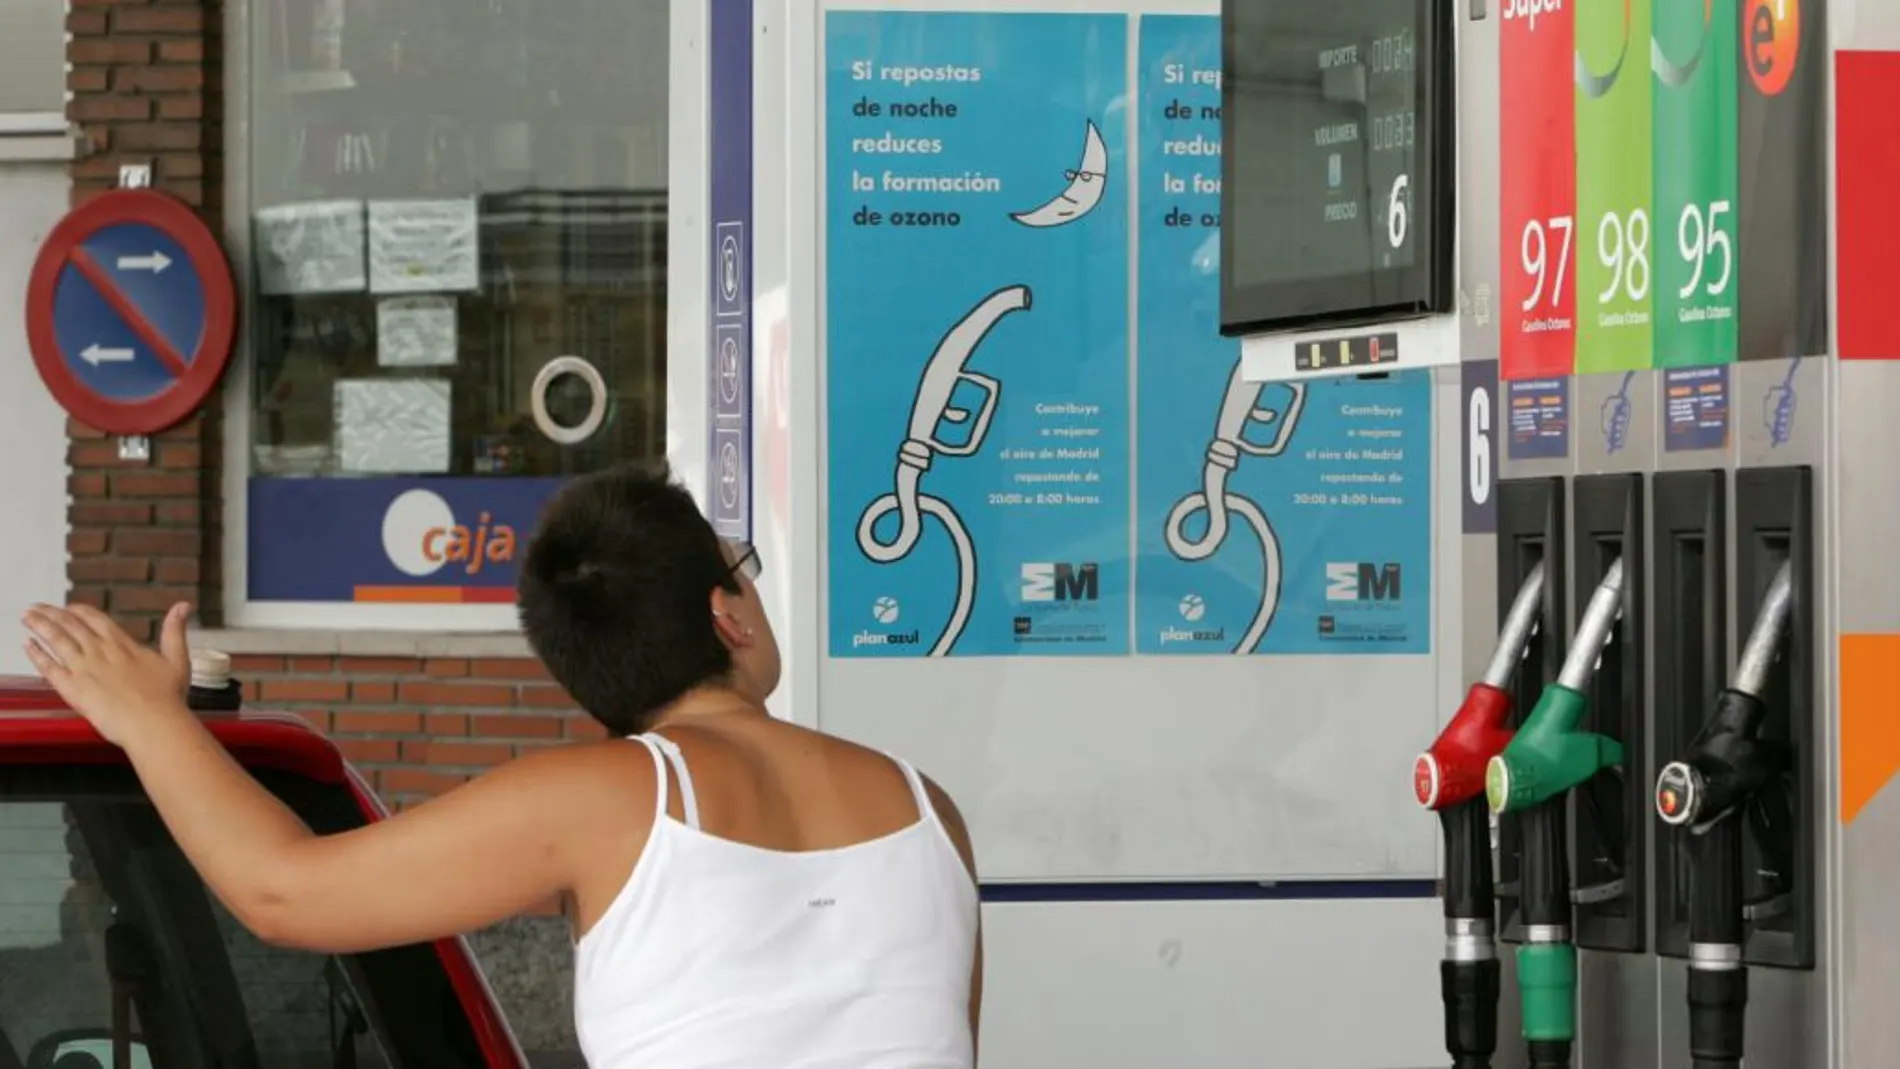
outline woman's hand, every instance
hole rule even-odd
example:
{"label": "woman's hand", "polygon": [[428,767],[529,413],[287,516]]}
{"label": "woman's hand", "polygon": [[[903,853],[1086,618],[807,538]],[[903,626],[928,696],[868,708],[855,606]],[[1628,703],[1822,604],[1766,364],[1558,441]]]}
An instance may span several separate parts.
{"label": "woman's hand", "polygon": [[155,650],[136,641],[105,614],[85,604],[62,608],[41,604],[29,608],[23,620],[34,638],[26,643],[26,652],[35,667],[77,713],[86,718],[107,740],[122,747],[141,719],[181,705],[189,681],[190,661],[185,628],[190,606],[175,604],[163,620],[159,649]]}

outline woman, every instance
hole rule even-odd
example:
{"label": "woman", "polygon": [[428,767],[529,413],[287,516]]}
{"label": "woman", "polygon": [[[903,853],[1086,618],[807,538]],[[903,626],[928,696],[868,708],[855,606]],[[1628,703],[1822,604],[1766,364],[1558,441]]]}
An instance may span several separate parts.
{"label": "woman", "polygon": [[661,472],[622,468],[572,482],[550,505],[525,556],[518,592],[523,631],[555,679],[616,737],[604,742],[538,751],[382,824],[319,838],[225,754],[182,703],[188,607],[175,605],[164,621],[159,651],[140,645],[98,610],[35,605],[26,615],[32,663],[75,709],[127,754],[168,827],[207,882],[243,924],[270,942],[339,954],[423,941],[482,928],[559,894],[577,938],[575,1012],[581,1046],[594,1069],[712,1066],[959,1067],[973,1066],[981,981],[980,937],[969,836],[951,799],[902,760],[771,718],[763,704],[780,679],[779,650],[753,583],[761,568],[756,550],[721,543],[686,492]]}

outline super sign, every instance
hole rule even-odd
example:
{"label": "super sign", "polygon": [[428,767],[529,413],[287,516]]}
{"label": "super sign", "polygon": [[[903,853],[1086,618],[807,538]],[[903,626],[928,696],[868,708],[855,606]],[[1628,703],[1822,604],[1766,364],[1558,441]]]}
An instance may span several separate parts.
{"label": "super sign", "polygon": [[196,410],[213,389],[229,360],[235,332],[235,294],[229,262],[214,235],[186,204],[162,193],[140,189],[111,191],[74,210],[53,229],[40,250],[28,286],[26,316],[30,351],[40,376],[57,401],[76,419],[107,434],[134,435],[157,433],[180,422]]}

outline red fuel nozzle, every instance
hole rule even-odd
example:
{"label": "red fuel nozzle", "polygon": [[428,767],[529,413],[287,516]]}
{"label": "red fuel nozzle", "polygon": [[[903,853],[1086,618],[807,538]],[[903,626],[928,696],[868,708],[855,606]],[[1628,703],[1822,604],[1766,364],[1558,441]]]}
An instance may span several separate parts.
{"label": "red fuel nozzle", "polygon": [[1504,749],[1515,733],[1504,725],[1513,705],[1507,687],[1538,628],[1545,577],[1541,561],[1526,575],[1501,626],[1498,641],[1484,675],[1471,688],[1459,710],[1428,751],[1418,758],[1414,767],[1414,790],[1419,803],[1429,810],[1446,810],[1484,794],[1487,763]]}
{"label": "red fuel nozzle", "polygon": [[1501,689],[1482,682],[1473,685],[1460,709],[1428,751],[1418,757],[1414,769],[1414,790],[1419,803],[1427,809],[1443,811],[1484,794],[1487,763],[1504,749],[1514,734],[1505,724],[1512,707],[1511,695]]}

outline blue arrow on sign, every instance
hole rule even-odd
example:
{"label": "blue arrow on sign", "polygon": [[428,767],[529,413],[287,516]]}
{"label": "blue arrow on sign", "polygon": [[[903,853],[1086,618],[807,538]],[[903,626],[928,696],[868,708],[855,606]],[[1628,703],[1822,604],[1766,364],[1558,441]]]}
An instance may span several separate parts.
{"label": "blue arrow on sign", "polygon": [[121,403],[134,403],[155,397],[184,375],[200,345],[206,317],[205,296],[196,271],[177,268],[189,262],[185,251],[171,236],[146,223],[127,222],[101,228],[74,250],[57,286],[53,319],[57,344],[80,383],[102,396]]}

